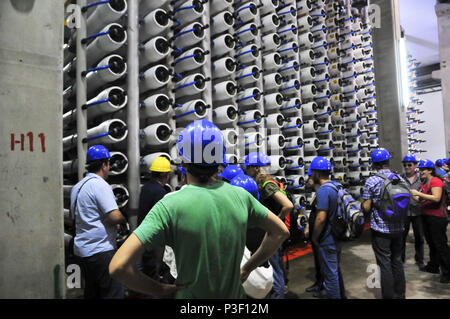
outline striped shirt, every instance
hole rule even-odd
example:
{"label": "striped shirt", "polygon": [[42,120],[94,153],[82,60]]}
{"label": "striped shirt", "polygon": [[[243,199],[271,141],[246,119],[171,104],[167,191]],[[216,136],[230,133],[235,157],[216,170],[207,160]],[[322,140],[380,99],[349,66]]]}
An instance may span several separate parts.
{"label": "striped shirt", "polygon": [[[390,234],[394,233],[403,232],[404,228],[404,223],[393,222],[385,220],[375,207],[379,200],[381,195],[381,191],[384,181],[381,177],[376,176],[372,176],[367,179],[365,184],[363,193],[362,198],[366,200],[372,199],[372,209],[370,221],[371,228],[376,231],[383,233]],[[377,172],[378,174],[382,174],[388,176],[392,173],[389,169],[384,169]]]}

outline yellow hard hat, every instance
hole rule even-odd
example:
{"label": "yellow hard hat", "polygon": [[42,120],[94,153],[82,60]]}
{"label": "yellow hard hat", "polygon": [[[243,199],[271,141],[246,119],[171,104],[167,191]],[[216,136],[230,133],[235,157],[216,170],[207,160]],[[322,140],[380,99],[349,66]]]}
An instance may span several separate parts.
{"label": "yellow hard hat", "polygon": [[157,172],[171,172],[171,166],[169,161],[166,157],[160,156],[153,161],[151,167],[150,166],[150,171]]}

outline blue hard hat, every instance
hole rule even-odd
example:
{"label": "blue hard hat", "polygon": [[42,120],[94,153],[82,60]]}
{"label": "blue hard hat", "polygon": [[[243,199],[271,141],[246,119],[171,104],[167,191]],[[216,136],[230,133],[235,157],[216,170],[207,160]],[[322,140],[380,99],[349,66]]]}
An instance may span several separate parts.
{"label": "blue hard hat", "polygon": [[249,176],[244,174],[240,174],[232,179],[230,183],[230,185],[232,185],[240,187],[245,189],[257,199],[259,200],[259,193],[257,184],[253,178]]}
{"label": "blue hard hat", "polygon": [[182,174],[187,175],[187,174],[186,170],[182,167],[178,167],[178,169]]}
{"label": "blue hard hat", "polygon": [[407,155],[403,158],[402,162],[412,162],[416,163],[418,162],[416,158],[412,155]]}
{"label": "blue hard hat", "polygon": [[450,158],[446,159],[447,166],[448,165],[450,165]]}
{"label": "blue hard hat", "polygon": [[88,163],[94,161],[107,158],[111,158],[111,156],[107,148],[102,145],[95,145],[91,147],[90,147],[87,152],[86,162]]}
{"label": "blue hard hat", "polygon": [[188,163],[196,164],[206,166],[210,166],[222,164],[226,164],[226,155],[224,139],[222,132],[218,127],[206,119],[202,119],[193,122],[186,126],[184,130],[182,131],[176,144],[177,151],[184,160]]}
{"label": "blue hard hat", "polygon": [[435,164],[437,167],[441,167],[444,166],[445,163],[443,159],[440,159],[436,160]]}
{"label": "blue hard hat", "polygon": [[330,171],[332,168],[331,162],[326,158],[322,156],[316,156],[311,162],[311,163],[309,167],[310,170],[323,170]]}
{"label": "blue hard hat", "polygon": [[235,176],[242,174],[244,174],[243,170],[239,167],[235,165],[227,165],[229,166],[225,167],[223,171],[219,174],[217,175],[219,176],[227,180],[227,181],[231,181]]}
{"label": "blue hard hat", "polygon": [[387,150],[383,148],[378,148],[374,150],[371,152],[372,162],[382,162],[387,160],[391,158],[391,156]]}
{"label": "blue hard hat", "polygon": [[245,161],[243,165],[246,166],[265,166],[270,165],[270,157],[265,154],[258,152],[251,152],[246,156]]}
{"label": "blue hard hat", "polygon": [[427,168],[431,169],[435,168],[435,166],[433,162],[433,161],[427,159],[425,160],[420,161],[420,162],[418,166],[418,168]]}

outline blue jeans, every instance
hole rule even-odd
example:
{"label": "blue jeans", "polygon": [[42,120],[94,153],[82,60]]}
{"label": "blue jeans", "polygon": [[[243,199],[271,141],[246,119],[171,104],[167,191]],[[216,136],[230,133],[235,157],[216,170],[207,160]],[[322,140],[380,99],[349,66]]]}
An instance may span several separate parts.
{"label": "blue jeans", "polygon": [[338,244],[320,245],[317,248],[318,256],[320,264],[320,271],[322,275],[323,279],[323,289],[322,294],[325,298],[334,299],[341,299],[345,298],[345,293],[344,288],[343,279],[340,267],[341,246],[339,242]]}
{"label": "blue jeans", "polygon": [[403,233],[389,234],[385,234],[372,230],[372,245],[375,255],[377,263],[380,268],[381,291],[383,299],[404,299],[406,287],[405,277],[402,259],[403,241]]}
{"label": "blue jeans", "polygon": [[284,271],[284,265],[282,249],[278,249],[274,255],[268,260],[273,269],[273,286],[272,291],[269,297],[271,299],[285,299],[284,288],[285,284]]}

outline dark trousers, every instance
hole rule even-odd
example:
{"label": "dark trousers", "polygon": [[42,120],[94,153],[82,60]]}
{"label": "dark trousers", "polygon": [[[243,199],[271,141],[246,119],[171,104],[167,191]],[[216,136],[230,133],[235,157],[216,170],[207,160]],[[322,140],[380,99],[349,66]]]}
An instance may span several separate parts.
{"label": "dark trousers", "polygon": [[418,216],[410,216],[406,217],[405,230],[403,234],[403,242],[402,259],[403,263],[405,262],[406,246],[406,241],[410,228],[410,224],[412,224],[414,236],[415,248],[415,260],[417,264],[424,264],[424,233],[422,219],[420,215]]}
{"label": "dark trousers", "polygon": [[272,257],[270,257],[269,262],[273,269],[273,285],[272,290],[269,296],[270,299],[285,299],[285,295],[284,291],[285,287],[284,264],[283,257],[283,253],[281,249],[278,249]]}
{"label": "dark trousers", "polygon": [[320,270],[320,263],[318,251],[318,247],[315,244],[311,243],[312,248],[314,257],[315,275],[315,283],[319,285],[322,290],[323,287],[323,277]]}
{"label": "dark trousers", "polygon": [[403,233],[393,234],[385,234],[372,230],[372,245],[375,255],[377,264],[380,268],[380,275],[382,295],[383,299],[404,299],[406,287],[404,270],[402,260],[401,258],[403,245]]}
{"label": "dark trousers", "polygon": [[450,249],[447,243],[447,234],[446,234],[448,222],[447,218],[443,218],[434,216],[426,215],[422,215],[423,224],[424,228],[425,238],[429,246],[430,258],[428,265],[428,267],[437,270],[441,267],[442,276],[450,279]]}
{"label": "dark trousers", "polygon": [[80,258],[82,270],[84,274],[85,281],[84,294],[84,299],[120,299],[124,298],[124,288],[121,283],[112,278],[109,274],[109,264],[116,251],[112,250],[110,251],[98,253],[90,257]]}
{"label": "dark trousers", "polygon": [[321,246],[317,246],[317,251],[318,257],[320,264],[320,269],[321,275],[323,279],[323,289],[321,293],[325,298],[332,299],[346,299],[345,290],[342,273],[340,268],[341,250],[341,244]]}

